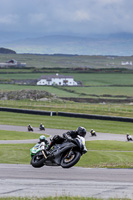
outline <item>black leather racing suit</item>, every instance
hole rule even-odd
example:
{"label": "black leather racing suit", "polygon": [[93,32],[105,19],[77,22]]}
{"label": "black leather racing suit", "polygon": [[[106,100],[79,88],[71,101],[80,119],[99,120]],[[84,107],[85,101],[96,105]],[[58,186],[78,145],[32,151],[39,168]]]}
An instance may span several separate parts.
{"label": "black leather racing suit", "polygon": [[75,131],[71,130],[73,131],[69,131],[65,133],[63,133],[63,137],[58,135],[56,135],[53,137],[49,146],[47,149],[48,151],[53,145],[57,144],[59,144],[63,143],[66,138],[69,139],[73,139],[77,137],[78,133],[79,132]]}

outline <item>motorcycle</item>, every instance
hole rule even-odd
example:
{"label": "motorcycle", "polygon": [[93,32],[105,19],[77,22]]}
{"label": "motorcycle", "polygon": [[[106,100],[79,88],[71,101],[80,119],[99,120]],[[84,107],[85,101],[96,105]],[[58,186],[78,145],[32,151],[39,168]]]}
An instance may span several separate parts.
{"label": "motorcycle", "polygon": [[91,136],[97,136],[95,131],[89,133],[91,133]]}
{"label": "motorcycle", "polygon": [[132,136],[127,134],[127,135],[126,138],[127,136],[127,141],[133,141]]}
{"label": "motorcycle", "polygon": [[45,131],[45,129],[44,125],[43,125],[39,127],[40,131],[43,130]]}
{"label": "motorcycle", "polygon": [[33,131],[33,128],[32,127],[28,127],[28,131]]}
{"label": "motorcycle", "polygon": [[85,139],[82,137],[79,136],[75,139],[71,139],[73,140],[67,139],[66,138],[62,144],[55,144],[52,149],[51,148],[48,152],[46,149],[45,143],[43,142],[39,144],[37,144],[32,148],[30,149],[31,155],[31,165],[36,168],[39,168],[45,165],[50,166],[60,166],[63,168],[69,168],[73,166],[79,161],[81,156],[87,152],[87,150],[85,146]]}

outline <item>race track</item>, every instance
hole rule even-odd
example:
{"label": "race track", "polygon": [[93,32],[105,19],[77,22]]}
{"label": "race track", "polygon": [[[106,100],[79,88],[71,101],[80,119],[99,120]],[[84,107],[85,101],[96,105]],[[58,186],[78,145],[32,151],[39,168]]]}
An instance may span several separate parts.
{"label": "race track", "polygon": [[103,198],[116,197],[127,197],[133,199],[133,180],[132,169],[96,169],[75,167],[68,169],[64,169],[60,167],[48,167],[46,166],[39,169],[36,169],[29,165],[16,165],[14,164],[10,165],[4,164],[0,164],[0,179],[1,183],[0,190],[0,197],[15,196],[19,196],[23,197],[28,196],[35,196],[39,197],[54,196],[67,195],[74,196],[99,197]]}
{"label": "race track", "polygon": [[[15,196],[23,196],[21,197],[30,196],[36,196],[40,197],[51,196],[67,195],[74,196],[82,196],[106,198],[115,197],[124,198],[124,197],[128,198],[133,199],[133,169],[109,169],[101,168],[103,169],[95,168],[87,168],[73,167],[69,169],[64,169],[60,167],[51,167],[45,166],[39,169],[35,169],[30,165],[4,164],[0,164],[0,179],[1,183],[0,190],[0,197]],[[98,133],[97,137],[92,137],[88,134],[86,138],[88,140],[111,140],[126,141],[125,135],[121,135]],[[25,127],[11,126],[4,125],[0,125],[0,130],[12,130],[27,131]],[[49,134],[52,136],[56,134],[62,134],[65,130],[60,130],[46,129],[45,133]],[[6,143],[18,143],[18,141],[6,141]],[[44,134],[41,132],[36,128],[35,132],[37,133]],[[22,142],[29,142],[29,140],[21,141]],[[34,140],[30,140],[30,142],[37,142]],[[0,143],[4,143],[4,141],[0,141]]]}
{"label": "race track", "polygon": [[[95,140],[111,140],[122,141],[126,141],[126,136],[121,134],[117,134],[103,133],[97,133],[97,136],[95,137],[91,137],[89,133],[87,133],[86,138],[86,140],[90,140],[88,141]],[[52,129],[48,128],[47,127],[45,131],[40,131],[39,128],[35,127],[34,128],[34,132],[39,134],[38,139],[40,135],[45,133],[46,134],[50,135],[52,137],[57,134],[61,135],[65,132],[69,130]],[[17,131],[28,132],[27,129],[27,127],[21,126],[2,125],[0,125],[0,130],[4,130]],[[0,141],[0,143],[30,143],[30,142],[32,143],[37,141],[39,140],[25,140],[19,141],[21,140],[13,141],[7,141],[3,140],[5,141]]]}

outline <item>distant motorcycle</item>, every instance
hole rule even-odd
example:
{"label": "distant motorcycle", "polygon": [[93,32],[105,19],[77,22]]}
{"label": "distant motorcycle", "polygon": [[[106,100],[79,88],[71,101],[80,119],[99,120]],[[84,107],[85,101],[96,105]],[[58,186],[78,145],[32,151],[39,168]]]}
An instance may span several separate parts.
{"label": "distant motorcycle", "polygon": [[127,141],[133,141],[133,139],[131,135],[127,134],[126,137],[127,137]]}
{"label": "distant motorcycle", "polygon": [[52,149],[51,149],[48,151],[46,150],[45,143],[43,142],[39,144],[37,144],[32,148],[30,149],[31,155],[31,165],[36,168],[39,168],[45,165],[50,166],[60,166],[63,168],[69,168],[73,166],[79,161],[81,156],[87,152],[87,150],[85,146],[85,139],[82,137],[79,136],[75,139],[71,139],[73,140],[67,139],[66,138],[62,144],[55,144]]}
{"label": "distant motorcycle", "polygon": [[95,131],[91,131],[90,134],[91,132],[91,136],[97,136]]}
{"label": "distant motorcycle", "polygon": [[45,128],[43,124],[42,126],[39,127],[40,130],[44,130],[45,132]]}
{"label": "distant motorcycle", "polygon": [[34,131],[32,127],[28,127],[28,131]]}

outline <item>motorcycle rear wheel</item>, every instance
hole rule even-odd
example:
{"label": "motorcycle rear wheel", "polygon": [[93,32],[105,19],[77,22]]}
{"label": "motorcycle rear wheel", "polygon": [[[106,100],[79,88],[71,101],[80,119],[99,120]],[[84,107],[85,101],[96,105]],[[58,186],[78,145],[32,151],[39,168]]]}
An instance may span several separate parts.
{"label": "motorcycle rear wheel", "polygon": [[62,168],[69,168],[75,165],[79,160],[81,156],[81,153],[77,151],[72,151],[72,156],[71,154],[70,158],[67,158],[67,155],[65,155],[62,157],[61,164]]}
{"label": "motorcycle rear wheel", "polygon": [[45,165],[44,164],[45,159],[43,155],[40,155],[40,152],[39,152],[33,156],[31,160],[31,165],[36,168],[39,168]]}

